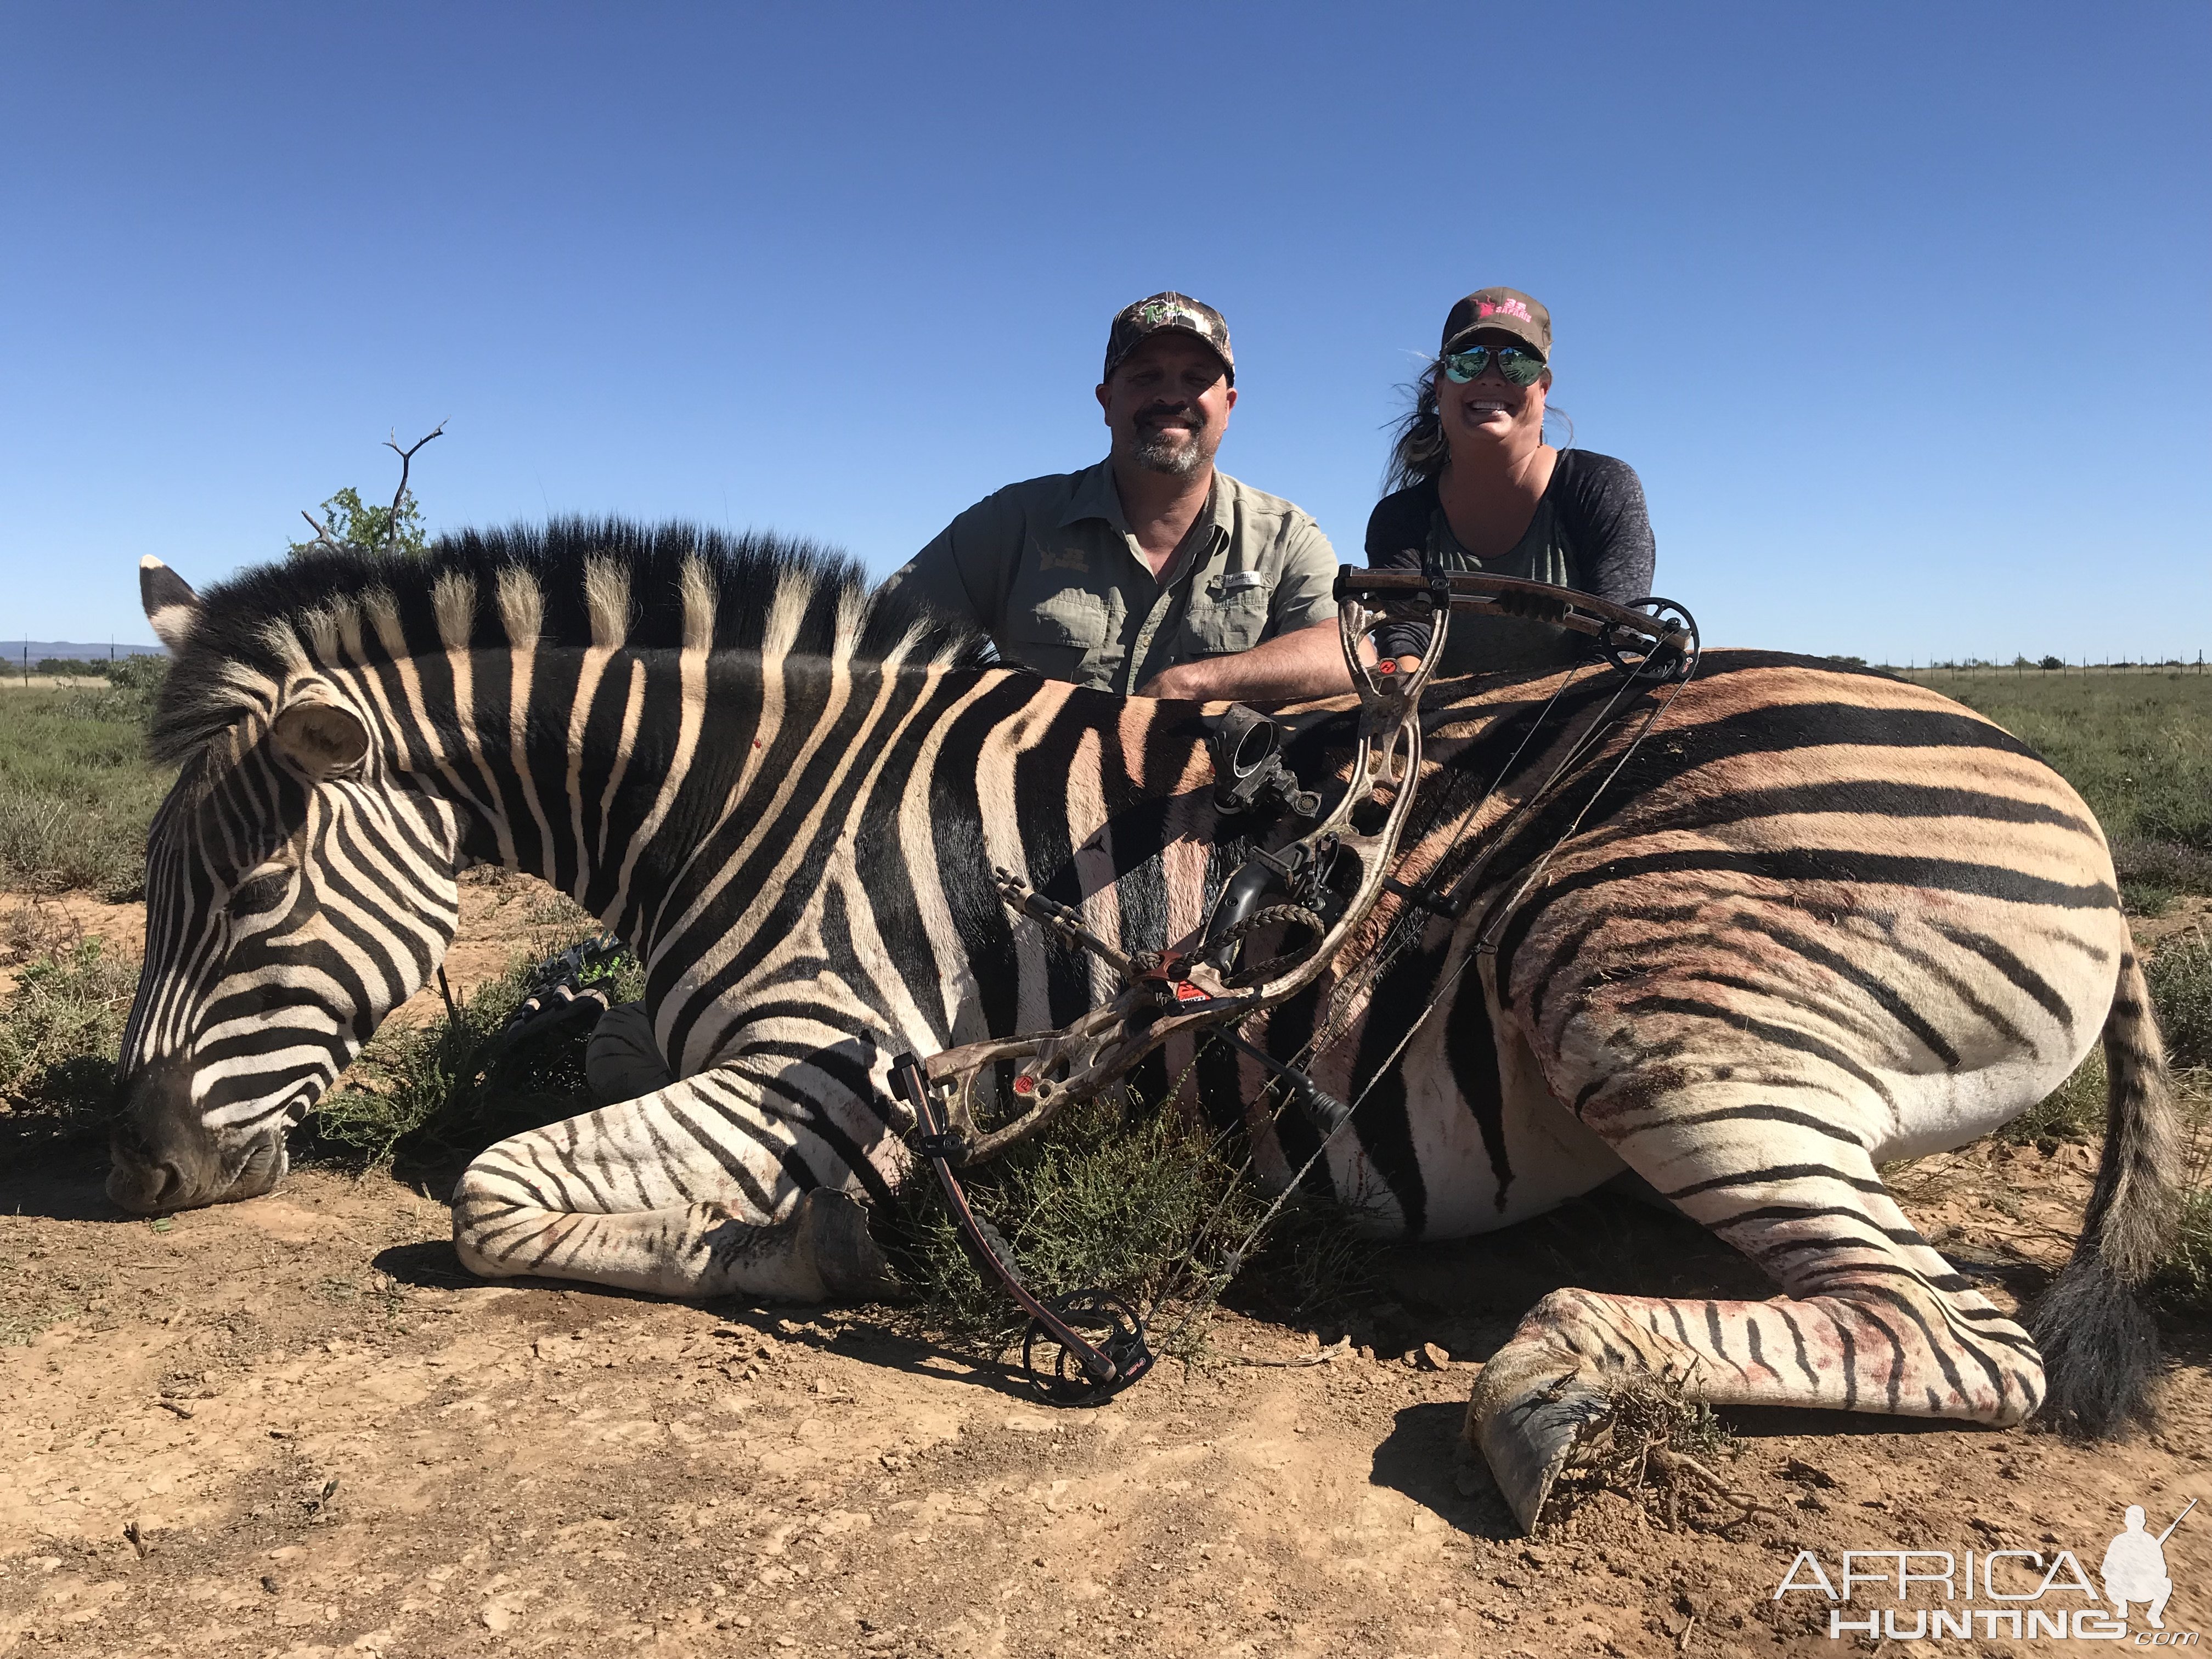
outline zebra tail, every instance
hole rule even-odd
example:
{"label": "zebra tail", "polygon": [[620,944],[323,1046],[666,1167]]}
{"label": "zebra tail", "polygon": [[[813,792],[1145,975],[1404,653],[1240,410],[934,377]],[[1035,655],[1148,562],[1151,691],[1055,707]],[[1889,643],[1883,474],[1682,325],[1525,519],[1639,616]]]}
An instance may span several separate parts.
{"label": "zebra tail", "polygon": [[2045,1418],[2062,1426],[2097,1438],[2115,1434],[2132,1418],[2146,1417],[2160,1346],[2155,1322],[2136,1294],[2167,1255],[2177,1206],[2181,1149],[2163,1047],[2141,964],[2131,950],[2123,956],[2115,997],[2102,1034],[2108,1081],[2106,1137],[2095,1182],[2072,1259],[2039,1302],[2028,1323],[2046,1368]]}

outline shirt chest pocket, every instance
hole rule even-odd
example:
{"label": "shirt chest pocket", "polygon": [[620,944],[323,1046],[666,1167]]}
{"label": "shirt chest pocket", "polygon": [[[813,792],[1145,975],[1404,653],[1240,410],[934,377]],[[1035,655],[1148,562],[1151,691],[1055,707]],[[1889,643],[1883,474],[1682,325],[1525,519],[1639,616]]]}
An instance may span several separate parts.
{"label": "shirt chest pocket", "polygon": [[1247,572],[1233,572],[1208,580],[1192,592],[1182,629],[1190,655],[1215,656],[1249,651],[1264,640],[1271,612],[1272,584]]}
{"label": "shirt chest pocket", "polygon": [[1010,605],[1006,622],[1006,638],[1002,642],[1010,655],[1048,678],[1083,683],[1085,667],[1094,663],[1107,641],[1109,619],[1103,598],[1078,588],[1064,588]]}

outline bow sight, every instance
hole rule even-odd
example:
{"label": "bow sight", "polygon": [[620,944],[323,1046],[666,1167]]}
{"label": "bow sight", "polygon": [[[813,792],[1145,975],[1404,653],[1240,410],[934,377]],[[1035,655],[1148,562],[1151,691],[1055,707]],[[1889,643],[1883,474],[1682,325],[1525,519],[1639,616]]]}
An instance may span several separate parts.
{"label": "bow sight", "polygon": [[[1018,873],[994,872],[1003,902],[1113,969],[1122,986],[1112,1000],[1054,1030],[962,1045],[920,1060],[903,1054],[892,1064],[891,1085],[915,1115],[915,1148],[934,1166],[964,1240],[1030,1318],[1023,1367],[1043,1398],[1058,1404],[1097,1403],[1134,1381],[1153,1363],[1141,1318],[1121,1301],[1097,1291],[1046,1302],[1029,1291],[1004,1245],[969,1206],[955,1170],[987,1161],[1032,1136],[1066,1107],[1097,1098],[1176,1032],[1217,1032],[1288,1085],[1290,1097],[1327,1138],[1346,1122],[1352,1109],[1236,1030],[1247,1016],[1279,1005],[1314,982],[1387,891],[1415,906],[1456,916],[1433,896],[1395,880],[1391,872],[1421,779],[1420,698],[1442,654],[1453,612],[1528,617],[1586,636],[1627,682],[1657,686],[1687,678],[1696,661],[1696,626],[1682,606],[1656,599],[1626,607],[1565,588],[1510,578],[1443,572],[1432,556],[1421,573],[1341,568],[1335,586],[1340,641],[1358,702],[1356,711],[1322,710],[1321,719],[1357,715],[1349,766],[1310,788],[1283,757],[1295,726],[1237,704],[1213,719],[1214,805],[1226,817],[1247,817],[1279,845],[1257,847],[1225,884],[1188,948],[1129,955],[1091,930],[1080,912],[1034,891]],[[1432,625],[1427,653],[1412,672],[1364,661],[1363,641],[1385,616],[1425,605]],[[1014,1115],[988,1129],[980,1126],[978,1093],[1007,1073]],[[1256,963],[1243,960],[1248,940],[1280,931],[1277,951]],[[1285,837],[1285,819],[1312,825]]]}

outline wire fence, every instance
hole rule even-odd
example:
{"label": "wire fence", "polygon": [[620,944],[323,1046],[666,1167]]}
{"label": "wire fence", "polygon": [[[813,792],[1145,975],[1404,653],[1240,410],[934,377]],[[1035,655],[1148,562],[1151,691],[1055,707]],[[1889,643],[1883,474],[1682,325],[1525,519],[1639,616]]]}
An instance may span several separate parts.
{"label": "wire fence", "polygon": [[[2166,676],[2203,675],[2208,671],[2205,655],[2201,652],[2191,658],[2113,659],[2084,657],[2069,659],[2050,654],[2038,658],[2019,657],[2008,661],[1966,657],[1946,659],[1869,662],[1863,665],[1913,678],[1933,677],[1977,678],[2054,676]],[[1846,657],[1834,659],[1859,665],[1863,659]]]}

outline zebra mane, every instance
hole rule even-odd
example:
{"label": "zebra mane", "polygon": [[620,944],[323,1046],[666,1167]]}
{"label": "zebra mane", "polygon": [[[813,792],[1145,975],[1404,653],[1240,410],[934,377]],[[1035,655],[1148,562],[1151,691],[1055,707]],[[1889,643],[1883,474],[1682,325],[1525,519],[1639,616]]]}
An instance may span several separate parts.
{"label": "zebra mane", "polygon": [[336,653],[373,663],[463,647],[505,649],[511,644],[776,653],[787,657],[839,657],[854,665],[974,663],[982,638],[971,626],[928,609],[917,596],[876,590],[855,559],[808,540],[754,532],[728,533],[686,523],[564,517],[547,522],[443,535],[422,557],[321,549],[245,571],[201,592],[198,614],[167,678],[151,738],[156,758],[182,762],[237,720],[246,704],[240,685],[283,680],[307,658]]}

